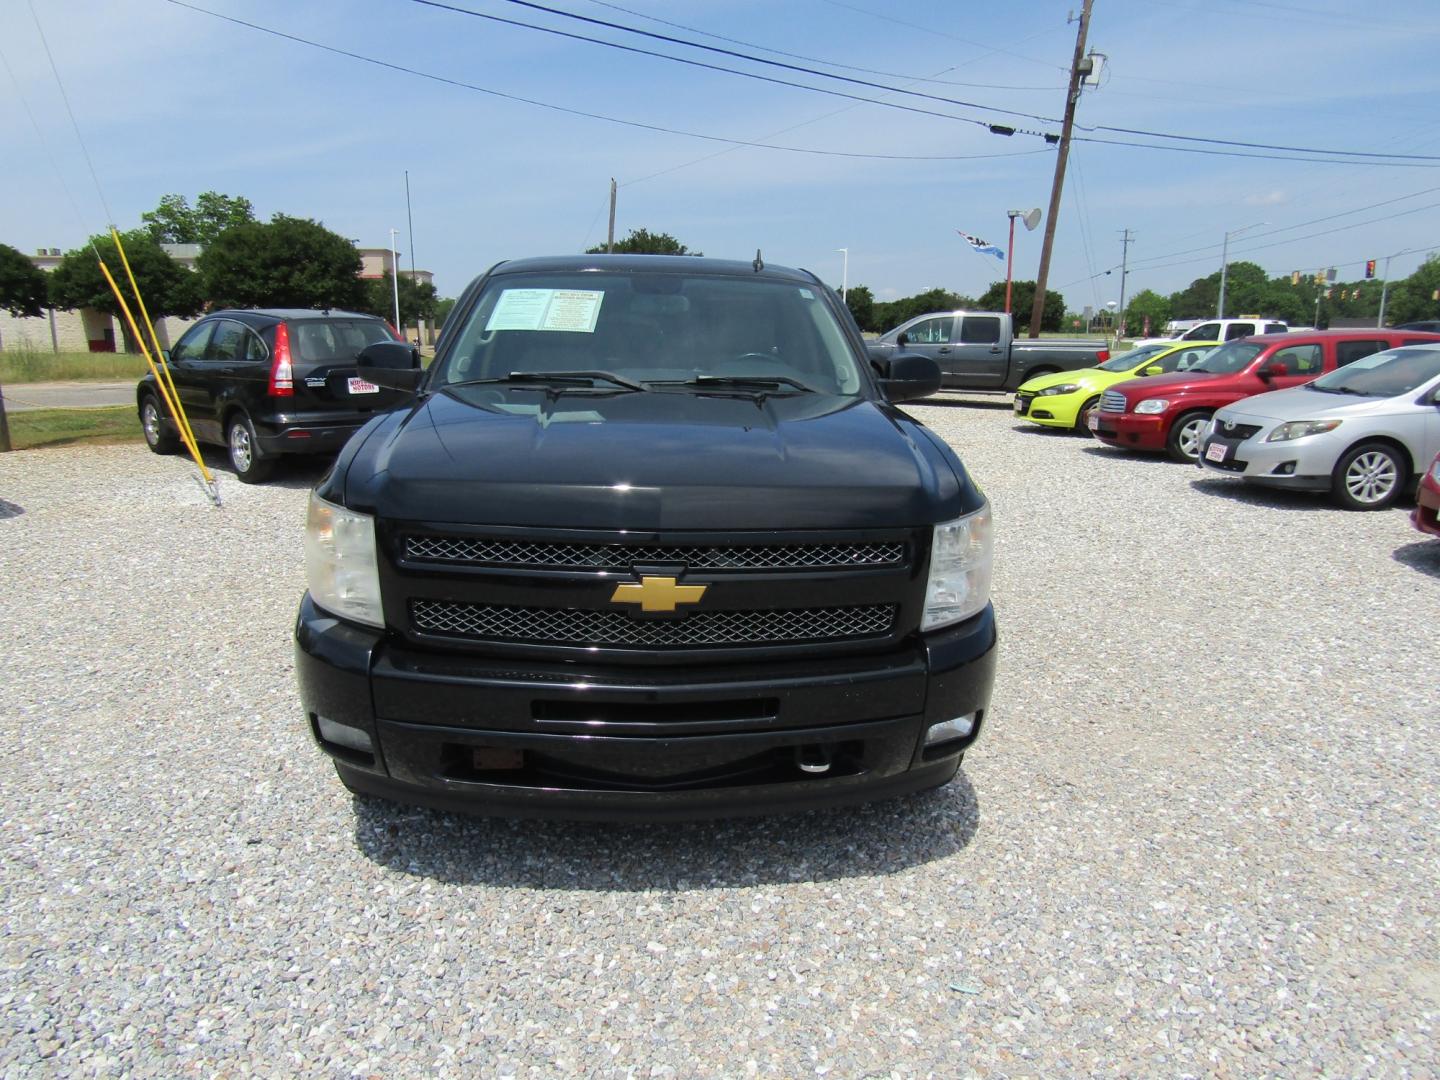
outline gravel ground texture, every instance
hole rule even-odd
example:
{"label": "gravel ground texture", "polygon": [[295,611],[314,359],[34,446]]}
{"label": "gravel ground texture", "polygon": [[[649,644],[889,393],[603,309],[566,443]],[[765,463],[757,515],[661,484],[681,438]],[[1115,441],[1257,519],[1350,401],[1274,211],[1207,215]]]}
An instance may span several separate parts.
{"label": "gravel ground texture", "polygon": [[8,754],[0,775],[0,1073],[9,1076],[1047,1076],[1435,1076],[1439,1070],[1440,711],[1434,705],[1440,645],[1440,544],[1411,530],[1404,510],[1345,514],[1315,497],[1257,492],[1184,466],[1018,425],[1000,399],[972,397],[912,407],[955,446],[993,501],[999,533],[995,590],[1003,650],[990,725],[954,783],[933,793],[842,812],[665,827],[490,821],[351,799],[307,737],[294,688],[290,633],[302,582],[303,506],[320,467],[291,467],[271,486],[247,488],[222,471],[223,510],[209,506],[187,463],[131,445],[0,455],[0,726]]}

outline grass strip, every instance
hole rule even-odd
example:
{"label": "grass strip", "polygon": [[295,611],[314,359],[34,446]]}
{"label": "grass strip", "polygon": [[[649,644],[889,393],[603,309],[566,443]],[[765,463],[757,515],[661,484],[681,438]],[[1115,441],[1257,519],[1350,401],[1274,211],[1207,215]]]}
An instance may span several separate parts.
{"label": "grass strip", "polygon": [[21,349],[0,353],[0,385],[53,381],[115,381],[137,379],[149,370],[141,355],[98,353],[52,353]]}
{"label": "grass strip", "polygon": [[130,442],[144,439],[135,408],[131,405],[90,409],[55,409],[29,410],[7,414],[13,450],[73,445]]}

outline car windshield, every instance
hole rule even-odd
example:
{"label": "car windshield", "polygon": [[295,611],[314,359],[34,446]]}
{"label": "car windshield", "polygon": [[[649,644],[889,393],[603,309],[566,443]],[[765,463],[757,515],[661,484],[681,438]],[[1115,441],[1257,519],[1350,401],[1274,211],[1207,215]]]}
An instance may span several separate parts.
{"label": "car windshield", "polygon": [[547,372],[566,382],[588,381],[601,390],[637,384],[645,388],[692,387],[705,392],[861,394],[863,382],[853,349],[820,287],[793,281],[711,274],[592,271],[493,275],[455,334],[432,386],[437,388],[481,381],[540,387]]}
{"label": "car windshield", "polygon": [[1266,347],[1262,344],[1243,342],[1232,342],[1217,348],[1195,365],[1187,370],[1191,373],[1212,373],[1221,374],[1234,373],[1242,370]]}
{"label": "car windshield", "polygon": [[1171,348],[1171,344],[1167,343],[1136,348],[1113,357],[1098,366],[1099,370],[1110,372],[1128,372],[1141,365],[1145,360]]}
{"label": "car windshield", "polygon": [[1392,397],[1406,394],[1440,375],[1440,349],[1410,347],[1374,353],[1312,381],[1308,386],[1322,392],[1373,397]]}
{"label": "car windshield", "polygon": [[312,363],[323,363],[335,361],[353,361],[362,349],[377,342],[394,340],[385,324],[377,319],[307,319],[290,322],[291,343],[301,361]]}

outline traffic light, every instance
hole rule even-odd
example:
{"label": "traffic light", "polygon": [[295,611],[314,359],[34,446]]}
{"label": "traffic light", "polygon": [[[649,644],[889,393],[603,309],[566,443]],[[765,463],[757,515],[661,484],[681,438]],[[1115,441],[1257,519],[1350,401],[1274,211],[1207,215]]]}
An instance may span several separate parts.
{"label": "traffic light", "polygon": [[1372,279],[1375,277],[1376,267],[1376,260],[1372,259],[1366,261],[1365,276],[1366,279]]}

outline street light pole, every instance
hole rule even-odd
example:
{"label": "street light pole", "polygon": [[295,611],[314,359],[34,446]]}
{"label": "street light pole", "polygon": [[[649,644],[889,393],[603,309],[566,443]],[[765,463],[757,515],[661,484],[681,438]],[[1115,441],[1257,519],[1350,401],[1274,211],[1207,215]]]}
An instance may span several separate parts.
{"label": "street light pole", "polygon": [[1021,212],[1010,209],[1007,213],[1009,220],[1009,235],[1006,253],[1007,257],[1006,263],[1007,267],[1005,305],[1004,310],[1007,315],[1011,313],[1012,275],[1015,228],[1015,219]]}
{"label": "street light pole", "polygon": [[1377,328],[1383,328],[1387,300],[1388,290],[1389,267],[1392,256],[1386,256],[1382,285],[1382,293],[1377,320]]}
{"label": "street light pole", "polygon": [[1222,247],[1222,271],[1219,292],[1217,318],[1223,319],[1225,315],[1225,309],[1226,289],[1228,273],[1228,241],[1230,236],[1258,227],[1266,226],[1271,223],[1267,222],[1254,223],[1241,228],[1225,232]]}
{"label": "street light pole", "polygon": [[395,321],[394,325],[397,333],[403,334],[400,322],[398,291],[398,255],[396,249],[396,243],[397,229],[393,228],[389,229],[391,240],[391,252],[392,258],[391,262],[392,284],[394,299],[394,315]]}
{"label": "street light pole", "polygon": [[835,249],[843,255],[842,284],[842,302],[846,301],[848,289],[848,248]]}

